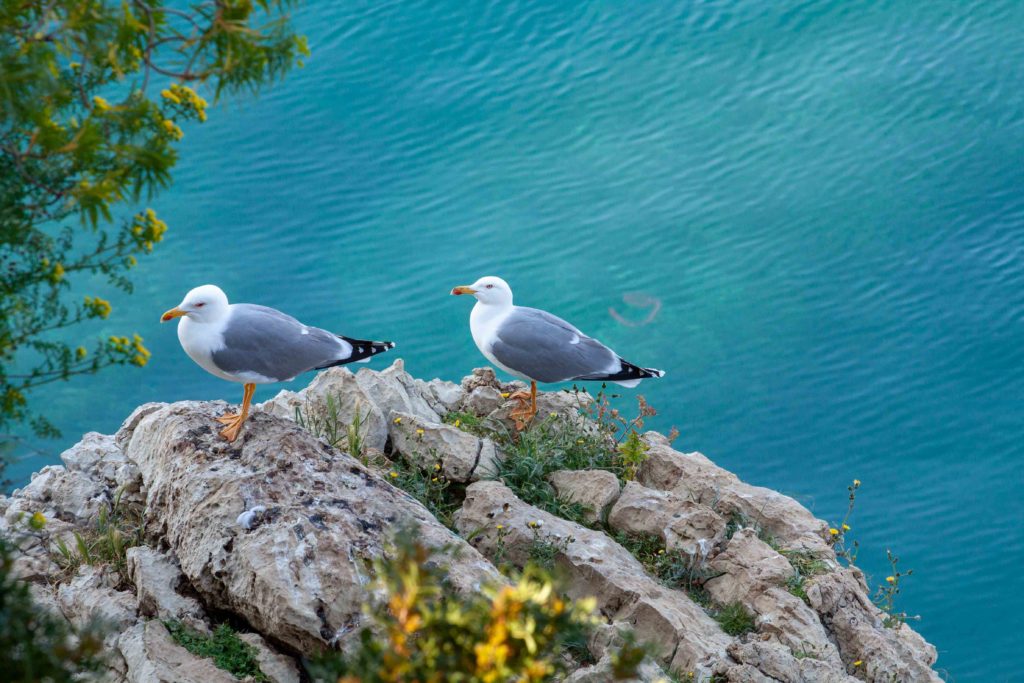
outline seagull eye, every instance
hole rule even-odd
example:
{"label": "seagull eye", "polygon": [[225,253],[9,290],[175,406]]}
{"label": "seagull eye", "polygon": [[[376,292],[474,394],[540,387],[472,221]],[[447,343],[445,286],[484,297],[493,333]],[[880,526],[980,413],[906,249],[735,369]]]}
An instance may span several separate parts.
{"label": "seagull eye", "polygon": [[487,287],[485,288],[489,289],[493,289],[494,285],[493,284],[489,284],[485,286]]}
{"label": "seagull eye", "polygon": [[197,308],[200,308],[204,306],[205,304],[205,302],[199,302],[195,304],[196,309]]}

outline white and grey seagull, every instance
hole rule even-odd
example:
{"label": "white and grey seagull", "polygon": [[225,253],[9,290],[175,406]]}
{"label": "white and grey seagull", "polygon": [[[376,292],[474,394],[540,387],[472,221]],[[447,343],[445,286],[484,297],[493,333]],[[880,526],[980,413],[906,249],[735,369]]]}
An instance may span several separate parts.
{"label": "white and grey seagull", "polygon": [[628,362],[602,343],[586,335],[570,323],[544,310],[513,305],[513,296],[510,286],[500,277],[486,276],[467,286],[457,286],[450,291],[452,295],[473,295],[477,301],[470,315],[470,329],[476,345],[489,361],[514,376],[530,381],[530,392],[517,392],[510,397],[521,401],[520,409],[511,415],[521,427],[537,413],[536,399],[537,384],[587,380],[612,382],[628,387],[635,387],[643,379],[664,376],[663,370],[644,368]]}
{"label": "white and grey seagull", "polygon": [[351,362],[367,362],[371,356],[387,351],[395,346],[393,342],[357,340],[307,325],[276,309],[254,304],[230,304],[224,292],[216,285],[204,285],[190,290],[181,303],[163,314],[161,323],[180,317],[178,337],[183,349],[201,367],[219,378],[244,384],[243,402],[239,412],[226,414],[217,420],[227,426],[219,433],[231,443],[236,439],[248,415],[249,407],[256,385],[287,381],[306,371],[322,369]]}

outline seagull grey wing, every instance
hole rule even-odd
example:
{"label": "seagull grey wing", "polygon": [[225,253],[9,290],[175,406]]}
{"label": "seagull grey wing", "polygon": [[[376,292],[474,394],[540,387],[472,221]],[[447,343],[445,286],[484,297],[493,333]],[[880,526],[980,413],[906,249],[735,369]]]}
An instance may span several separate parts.
{"label": "seagull grey wing", "polygon": [[275,309],[251,304],[232,305],[231,315],[223,332],[224,347],[214,352],[212,358],[217,367],[228,373],[239,374],[251,373],[271,380],[284,381],[304,372],[347,359],[352,355],[352,345],[330,332],[303,324],[294,318]]}
{"label": "seagull grey wing", "polygon": [[617,370],[620,366],[618,356],[607,347],[584,334],[567,322],[542,310],[517,306],[496,331],[496,339],[490,351],[501,364],[539,382],[557,382],[603,375]]}

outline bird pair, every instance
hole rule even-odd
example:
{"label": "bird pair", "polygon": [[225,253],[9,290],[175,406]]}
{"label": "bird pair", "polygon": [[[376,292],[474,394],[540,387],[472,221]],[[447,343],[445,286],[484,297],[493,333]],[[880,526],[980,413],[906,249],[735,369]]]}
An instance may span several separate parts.
{"label": "bird pair", "polygon": [[[230,304],[224,292],[216,285],[204,285],[191,290],[179,305],[162,314],[162,323],[179,317],[178,338],[184,350],[198,365],[219,378],[245,384],[240,412],[226,414],[217,420],[226,426],[219,434],[231,443],[237,438],[247,417],[256,385],[290,380],[304,372],[355,362],[368,362],[371,357],[395,347],[393,342],[354,339],[309,326],[276,309],[252,304]],[[536,414],[537,382],[547,383],[586,380],[614,382],[631,388],[643,379],[664,376],[661,370],[639,367],[622,359],[615,352],[562,319],[542,310],[514,305],[511,287],[499,277],[487,276],[470,285],[452,288],[451,295],[472,295],[477,301],[470,315],[470,328],[474,341],[485,357],[497,367],[530,383],[530,392],[517,392],[510,397],[520,404],[510,415],[521,428]]]}

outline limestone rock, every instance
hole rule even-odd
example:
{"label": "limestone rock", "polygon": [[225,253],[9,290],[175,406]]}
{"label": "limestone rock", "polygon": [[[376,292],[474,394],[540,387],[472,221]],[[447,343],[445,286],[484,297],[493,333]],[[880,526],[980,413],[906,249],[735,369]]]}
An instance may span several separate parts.
{"label": "limestone rock", "polygon": [[145,546],[129,548],[126,554],[127,569],[135,588],[139,612],[144,616],[181,621],[193,629],[204,632],[208,630],[205,623],[205,615],[201,604],[193,597],[184,594],[178,591],[186,581],[175,561],[167,555]]}
{"label": "limestone rock", "polygon": [[[448,558],[449,579],[456,590],[477,590],[482,582],[499,579],[496,570],[470,547],[449,532],[418,503],[346,455],[323,444],[295,424],[261,411],[253,414],[238,440],[231,445],[218,438],[214,420],[220,410],[214,404],[186,402],[163,407],[143,417],[130,432],[119,434],[125,455],[137,463],[147,488],[147,530],[164,541],[179,560],[182,571],[207,607],[240,615],[260,633],[299,652],[316,652],[359,621],[362,603],[367,599],[368,564],[383,553],[387,538],[397,525],[411,523],[422,542],[431,547],[452,546],[461,551]],[[239,514],[259,504],[267,507],[262,523],[249,531],[236,524]]]}
{"label": "limestone rock", "polygon": [[478,437],[448,424],[430,422],[409,413],[392,412],[389,417],[389,425],[392,447],[409,462],[423,469],[429,469],[440,463],[443,474],[450,480],[458,482],[467,482],[492,474],[496,471],[497,453],[494,443],[490,439]]}
{"label": "limestone rock", "polygon": [[490,386],[478,386],[465,396],[462,403],[463,410],[470,412],[476,415],[484,416],[489,414],[499,408],[503,400],[501,393],[497,388]]}
{"label": "limestone rock", "polygon": [[539,542],[550,544],[557,549],[557,567],[565,570],[568,578],[567,594],[574,599],[592,595],[597,598],[599,610],[609,619],[628,621],[633,625],[640,640],[651,643],[660,660],[677,670],[701,672],[710,676],[710,666],[723,656],[729,639],[712,619],[683,593],[667,589],[648,576],[636,559],[602,532],[591,530],[561,519],[522,502],[504,485],[495,481],[480,481],[468,487],[464,504],[456,516],[456,525],[462,535],[473,535],[473,543],[486,554],[494,555],[499,543],[497,524],[504,526],[500,537],[506,558],[518,565],[526,564],[534,545]]}
{"label": "limestone rock", "polygon": [[782,587],[795,572],[788,560],[758,538],[753,529],[739,529],[733,536],[725,550],[716,556],[709,564],[710,569],[719,575],[703,584],[715,600],[723,605],[738,601],[757,617],[758,632],[765,637],[775,639],[795,652],[799,652],[838,665],[839,654],[816,615],[803,601]]}
{"label": "limestone rock", "polygon": [[884,614],[873,604],[853,571],[843,569],[815,577],[806,590],[811,607],[816,611],[837,642],[843,661],[848,665],[857,660],[864,662],[862,674],[868,681],[940,681],[932,667],[937,657],[936,649],[909,627],[890,628],[883,625]]}
{"label": "limestone rock", "polygon": [[57,591],[57,602],[68,621],[80,628],[99,622],[117,631],[122,631],[137,621],[134,597],[129,592],[115,590],[104,570],[85,565],[79,571],[70,581],[61,585]]}
{"label": "limestone rock", "polygon": [[747,484],[741,481],[732,473],[719,467],[700,453],[683,453],[673,450],[665,436],[649,431],[644,438],[650,446],[647,459],[640,468],[637,480],[647,487],[674,492],[692,501],[713,507],[722,517],[737,515],[751,524],[761,527],[774,536],[785,548],[830,552],[825,540],[827,536],[827,524],[816,518],[795,500],[772,490]]}
{"label": "limestone rock", "polygon": [[256,658],[262,672],[274,683],[300,683],[299,669],[294,659],[274,651],[258,634],[252,633],[239,634],[239,638],[256,649]]}
{"label": "limestone rock", "polygon": [[417,379],[413,382],[418,392],[437,414],[442,416],[457,409],[462,401],[463,393],[462,387],[452,382],[435,378],[427,382]]}
{"label": "limestone rock", "polygon": [[43,512],[49,518],[56,518],[70,522],[84,522],[95,519],[101,509],[110,503],[107,487],[101,482],[76,472],[69,472],[64,466],[46,466],[32,476],[31,482],[22,489],[14,491],[14,496],[31,502],[36,509]]}
{"label": "limestone rock", "polygon": [[729,654],[740,664],[726,667],[726,677],[728,681],[784,681],[788,683],[853,683],[857,679],[845,673],[843,669],[817,658],[813,653],[801,651],[801,658],[796,658],[787,648],[775,643],[752,640],[747,642],[736,642],[729,646]]}
{"label": "limestone rock", "polygon": [[614,679],[612,668],[613,661],[611,655],[605,655],[595,664],[579,669],[565,677],[565,683],[608,683],[613,680],[622,683],[653,683],[668,682],[668,678],[660,667],[654,663],[644,660],[637,669],[637,677],[622,679]]}
{"label": "limestone rock", "polygon": [[621,493],[618,478],[612,473],[605,470],[561,470],[549,474],[548,479],[557,492],[558,497],[567,501],[579,503],[587,508],[584,517],[588,523],[600,522],[605,516],[610,505],[616,501]]}
{"label": "limestone rock", "polygon": [[[294,420],[298,410],[308,424],[326,419],[329,415],[329,398],[334,407],[337,420],[342,427],[352,424],[358,411],[360,417],[363,443],[367,447],[384,450],[387,438],[386,414],[376,404],[370,394],[350,371],[343,367],[334,367],[320,372],[310,384],[299,392],[283,391],[270,400],[256,406],[256,411]],[[385,389],[378,387],[383,401]],[[250,425],[246,424],[242,431],[243,436]],[[364,384],[372,384],[364,379]]]}
{"label": "limestone rock", "polygon": [[488,366],[483,368],[475,368],[470,375],[464,377],[461,383],[462,391],[466,394],[471,393],[474,389],[484,386],[490,387],[501,390],[501,386],[496,377],[494,370]]}
{"label": "limestone rock", "polygon": [[136,624],[123,632],[118,640],[118,648],[127,665],[126,680],[132,683],[238,683],[238,679],[230,673],[215,666],[211,660],[194,655],[175,643],[162,623],[156,619]]}
{"label": "limestone rock", "polygon": [[361,369],[355,376],[358,384],[385,417],[392,412],[400,412],[414,415],[427,421],[440,422],[441,417],[423,397],[418,390],[412,377],[405,371],[403,359],[397,359],[389,368],[379,372],[368,369]]}
{"label": "limestone rock", "polygon": [[679,549],[700,563],[706,558],[717,543],[724,539],[726,524],[725,520],[707,506],[701,505],[674,493],[651,489],[632,481],[626,483],[621,495],[609,514],[609,524],[615,529],[635,534],[644,533],[660,536],[669,548]]}
{"label": "limestone rock", "polygon": [[706,582],[705,587],[717,601],[724,604],[742,600],[749,595],[760,593],[771,586],[782,586],[794,571],[788,560],[758,538],[755,531],[751,529],[741,529],[736,531],[725,550],[716,556],[710,563],[710,568],[720,575]]}

